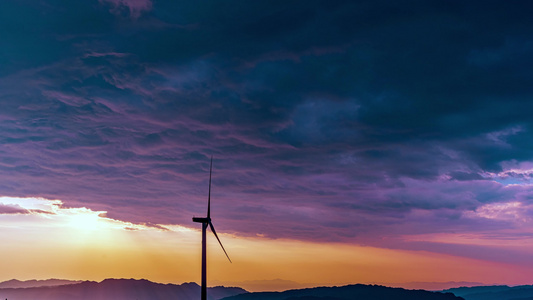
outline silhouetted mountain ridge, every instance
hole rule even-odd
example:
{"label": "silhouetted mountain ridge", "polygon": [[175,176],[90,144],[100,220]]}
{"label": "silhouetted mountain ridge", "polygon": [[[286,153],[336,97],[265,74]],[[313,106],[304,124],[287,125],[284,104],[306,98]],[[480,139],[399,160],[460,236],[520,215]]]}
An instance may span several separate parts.
{"label": "silhouetted mountain ridge", "polygon": [[24,288],[37,287],[52,286],[56,286],[70,284],[75,284],[83,281],[78,281],[59,279],[34,280],[30,280],[22,281],[15,279],[4,281],[5,282],[0,282],[0,288]]}
{"label": "silhouetted mountain ridge", "polygon": [[450,292],[458,296],[462,297],[466,300],[533,300],[533,285],[527,285],[517,286],[511,287],[503,285],[497,285],[493,286],[486,286],[466,287],[447,289],[442,292]]}
{"label": "silhouetted mountain ridge", "polygon": [[[0,299],[28,299],[51,300],[69,300],[73,299],[82,300],[92,300],[96,299],[103,300],[160,300],[167,299],[190,300],[197,300],[200,296],[200,286],[195,283],[185,283],[180,285],[155,283],[144,279],[106,279],[101,282],[85,281],[75,284],[54,286],[23,288],[4,288],[0,289]],[[208,300],[217,300],[226,297],[248,292],[244,289],[236,287],[213,287],[208,289]]]}
{"label": "silhouetted mountain ridge", "polygon": [[380,299],[403,300],[410,300],[414,299],[421,300],[453,300],[464,299],[451,293],[433,292],[422,290],[408,290],[400,288],[393,288],[376,285],[370,285],[357,284],[338,287],[321,287],[293,290],[281,292],[262,292],[241,294],[222,299],[225,300],[371,300]]}

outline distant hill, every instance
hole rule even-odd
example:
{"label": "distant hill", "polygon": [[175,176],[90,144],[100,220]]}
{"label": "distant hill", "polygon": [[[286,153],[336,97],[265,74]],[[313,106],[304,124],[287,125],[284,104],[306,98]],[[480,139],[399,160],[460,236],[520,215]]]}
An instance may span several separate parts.
{"label": "distant hill", "polygon": [[[66,285],[23,288],[0,288],[0,299],[16,300],[21,299],[58,300],[92,300],[96,299],[103,300],[161,300],[165,299],[190,300],[198,300],[200,297],[200,286],[195,283],[185,283],[180,285],[170,284],[162,284],[151,282],[147,280],[123,279],[107,279],[99,283],[98,282],[86,281],[79,283]],[[226,297],[248,292],[244,289],[236,287],[212,287],[207,290],[208,300],[217,300]]]}
{"label": "distant hill", "polygon": [[458,300],[462,298],[456,296],[451,293],[431,292],[422,290],[408,290],[400,288],[392,288],[375,285],[367,285],[357,284],[338,287],[321,287],[295,290],[291,290],[283,292],[262,292],[242,294],[226,298],[223,300],[374,300],[378,299],[397,300]]}
{"label": "distant hill", "polygon": [[442,292],[450,292],[457,296],[463,297],[466,300],[533,300],[533,285],[527,285],[511,287],[502,285],[498,285],[496,286],[488,286],[468,287],[454,288],[445,290]]}
{"label": "distant hill", "polygon": [[56,286],[70,284],[75,284],[83,281],[77,281],[57,279],[37,280],[31,280],[23,281],[12,279],[4,282],[0,282],[0,288],[24,288],[35,287],[52,286]]}
{"label": "distant hill", "polygon": [[[280,279],[260,280],[248,280],[244,281],[224,282],[228,285],[233,286],[238,286],[252,292],[279,291],[283,291],[291,289],[298,289],[309,288],[318,286],[317,284],[309,283],[301,283],[289,280]],[[446,288],[455,287],[453,286],[447,286],[439,289],[440,290]],[[216,282],[215,280],[211,282]]]}
{"label": "distant hill", "polygon": [[384,283],[386,284],[378,283],[374,284],[384,285],[390,287],[399,287],[407,289],[421,289],[431,291],[441,291],[445,289],[449,289],[453,288],[464,287],[480,286],[484,283],[476,282],[471,282],[461,281],[457,282],[453,281],[447,282],[416,282],[394,283]]}

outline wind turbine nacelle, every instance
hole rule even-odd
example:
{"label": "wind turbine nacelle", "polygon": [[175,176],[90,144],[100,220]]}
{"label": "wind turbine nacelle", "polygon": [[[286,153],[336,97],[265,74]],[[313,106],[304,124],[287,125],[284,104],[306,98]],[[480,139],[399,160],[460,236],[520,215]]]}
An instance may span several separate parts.
{"label": "wind turbine nacelle", "polygon": [[210,218],[196,217],[194,217],[192,218],[193,222],[202,223],[210,223]]}

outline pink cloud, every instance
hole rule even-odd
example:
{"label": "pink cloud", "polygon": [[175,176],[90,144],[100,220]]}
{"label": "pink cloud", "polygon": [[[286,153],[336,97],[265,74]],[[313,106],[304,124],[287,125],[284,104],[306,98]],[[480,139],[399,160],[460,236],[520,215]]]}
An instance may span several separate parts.
{"label": "pink cloud", "polygon": [[29,214],[29,211],[17,205],[4,205],[0,204],[0,214]]}

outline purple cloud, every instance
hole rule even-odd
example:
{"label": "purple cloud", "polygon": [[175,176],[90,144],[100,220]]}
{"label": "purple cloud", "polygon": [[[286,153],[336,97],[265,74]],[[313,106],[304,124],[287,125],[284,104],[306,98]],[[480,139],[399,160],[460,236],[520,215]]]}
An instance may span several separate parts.
{"label": "purple cloud", "polygon": [[[213,208],[218,230],[243,235],[407,247],[403,236],[451,232],[485,234],[487,230],[511,230],[518,235],[520,225],[508,220],[484,218],[480,212],[492,204],[521,203],[527,208],[530,202],[531,119],[531,91],[528,54],[529,44],[523,36],[533,25],[515,6],[471,8],[466,3],[450,5],[447,11],[425,2],[406,14],[400,14],[396,3],[386,3],[387,10],[370,3],[314,3],[304,6],[288,2],[282,8],[257,2],[242,4],[209,2],[194,8],[177,2],[121,1],[101,0],[98,5],[81,4],[17,7],[23,16],[33,16],[37,33],[19,25],[16,18],[3,18],[1,28],[22,28],[19,35],[4,31],[10,50],[5,50],[0,85],[0,192],[5,196],[60,198],[66,205],[108,212],[109,218],[158,226],[173,224],[192,226],[190,216],[205,214],[210,156],[214,156]],[[79,22],[59,13],[59,9],[76,12]],[[443,20],[466,20],[459,27]],[[89,27],[81,20],[95,20]],[[476,18],[470,18],[469,11],[476,11]]]}
{"label": "purple cloud", "polygon": [[128,10],[130,16],[134,19],[139,18],[142,13],[148,11],[152,9],[152,0],[98,0],[102,3],[107,3],[112,6],[110,10],[113,14],[122,15],[124,9]]}
{"label": "purple cloud", "polygon": [[8,205],[0,204],[0,214],[6,215],[15,214],[20,214],[24,215],[37,213],[38,214],[54,214],[53,212],[37,209],[26,209],[18,205]]}
{"label": "purple cloud", "polygon": [[19,206],[7,205],[0,205],[0,214],[29,214],[30,212],[26,209],[23,208]]}

